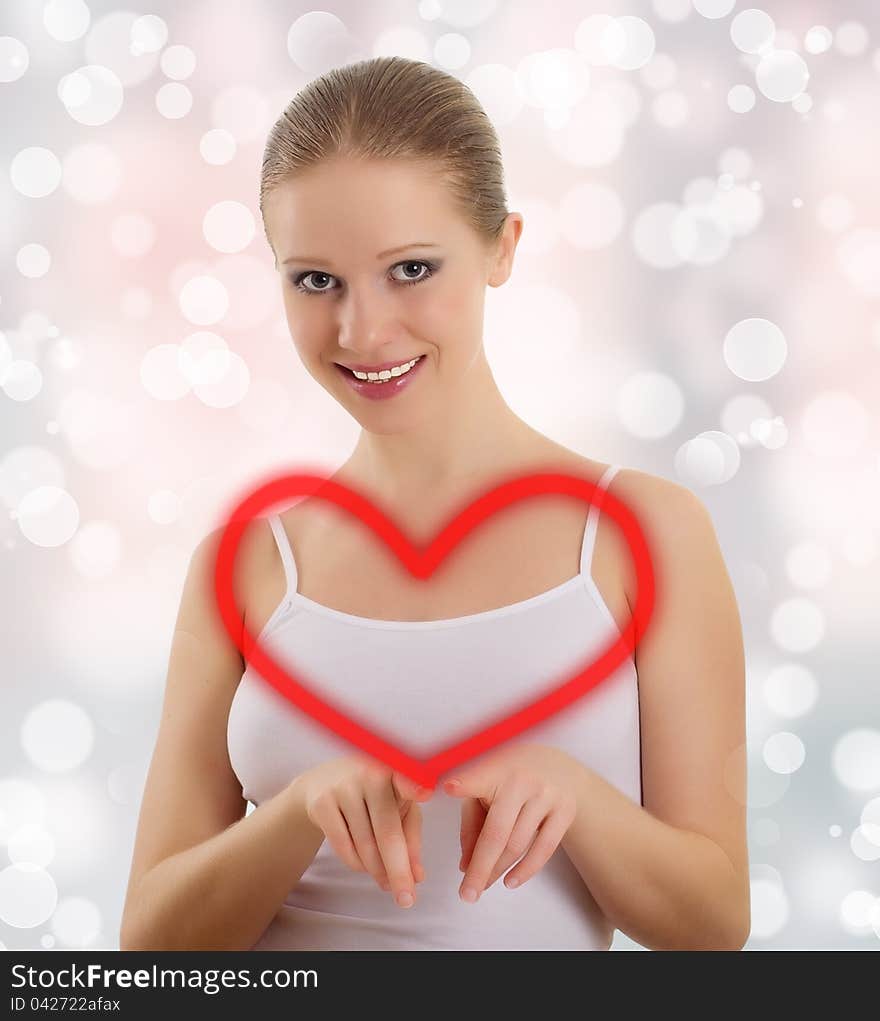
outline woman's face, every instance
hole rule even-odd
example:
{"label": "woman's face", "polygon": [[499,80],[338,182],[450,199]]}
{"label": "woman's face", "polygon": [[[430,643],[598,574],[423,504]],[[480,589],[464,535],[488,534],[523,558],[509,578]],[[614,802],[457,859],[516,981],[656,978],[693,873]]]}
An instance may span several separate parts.
{"label": "woman's face", "polygon": [[[395,161],[372,162],[337,159],[318,166],[277,187],[263,204],[267,230],[276,254],[289,330],[305,368],[365,427],[386,431],[412,424],[462,390],[461,382],[482,352],[483,309],[486,284],[496,286],[509,276],[509,261],[498,257],[498,246],[488,247],[461,215],[437,172],[413,162]],[[401,364],[424,355],[403,386],[393,381],[381,390],[394,395],[380,400],[365,392],[371,382],[355,388],[340,365],[376,367],[385,363]]]}

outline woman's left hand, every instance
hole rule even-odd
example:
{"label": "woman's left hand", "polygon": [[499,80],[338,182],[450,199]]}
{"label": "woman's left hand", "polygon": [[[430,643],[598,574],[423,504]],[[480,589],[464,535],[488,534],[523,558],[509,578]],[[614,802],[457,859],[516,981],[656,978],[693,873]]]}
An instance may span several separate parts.
{"label": "woman's left hand", "polygon": [[[575,818],[576,802],[574,792],[577,774],[585,769],[578,761],[559,749],[536,744],[504,745],[498,752],[481,760],[474,766],[457,770],[443,784],[444,791],[451,796],[463,798],[461,832],[462,857],[459,868],[466,873],[459,892],[463,899],[473,901],[515,862],[519,862],[504,879],[509,889],[525,882],[543,867],[561,842]],[[476,893],[471,899],[465,894],[469,889]]]}

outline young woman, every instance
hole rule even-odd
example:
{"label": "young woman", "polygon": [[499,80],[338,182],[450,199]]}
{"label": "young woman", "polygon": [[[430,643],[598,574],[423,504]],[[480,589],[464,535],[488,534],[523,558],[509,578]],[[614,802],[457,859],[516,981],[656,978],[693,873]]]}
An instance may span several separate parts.
{"label": "young woman", "polygon": [[[192,557],[173,641],[161,725],[143,799],[121,931],[122,949],[608,949],[616,927],[649,948],[741,949],[750,927],[745,810],[744,655],[738,608],[708,512],[692,491],[665,479],[593,460],[550,440],[513,413],[496,385],[482,345],[484,291],[509,277],[524,218],[506,208],[497,135],[472,93],[460,81],[423,62],[381,57],[336,69],[301,90],[272,129],[264,156],[260,203],[296,352],[307,370],[363,427],[355,449],[332,477],[373,500],[415,543],[427,543],[454,514],[502,480],[537,471],[565,472],[610,489],[636,515],[652,555],[657,600],[648,630],[629,659],[581,699],[531,729],[453,770],[459,785],[426,791],[337,737],[298,710],[249,666],[219,622],[212,572],[221,528],[201,540]],[[358,718],[425,755],[536,696],[627,628],[638,590],[631,554],[616,522],[579,500],[552,495],[517,503],[485,522],[426,583],[411,577],[360,521],[315,495],[251,523],[237,557],[244,623],[272,654]],[[565,366],[542,361],[541,337],[533,337],[535,386],[550,386]]]}

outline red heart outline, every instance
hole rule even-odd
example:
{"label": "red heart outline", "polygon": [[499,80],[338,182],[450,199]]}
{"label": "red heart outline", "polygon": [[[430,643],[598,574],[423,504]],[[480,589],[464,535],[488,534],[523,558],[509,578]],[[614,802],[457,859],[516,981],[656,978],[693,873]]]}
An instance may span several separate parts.
{"label": "red heart outline", "polygon": [[[654,607],[654,578],[650,554],[639,524],[629,508],[606,490],[587,480],[561,473],[539,473],[511,478],[480,496],[451,519],[425,548],[416,547],[367,497],[318,473],[305,472],[276,477],[255,489],[234,508],[224,528],[217,551],[214,574],[215,594],[224,626],[247,661],[290,702],[337,735],[424,786],[432,789],[443,773],[522,732],[577,700],[610,674],[634,650],[645,631]],[[630,622],[618,639],[571,678],[556,685],[541,696],[513,710],[486,727],[447,746],[428,759],[417,758],[353,718],[343,709],[325,701],[288,674],[262,649],[246,627],[235,603],[233,588],[233,565],[241,538],[250,521],[265,509],[297,496],[316,495],[332,502],[359,518],[383,540],[414,577],[427,580],[447,556],[476,526],[501,509],[527,498],[548,493],[567,494],[608,512],[622,530],[632,554],[637,576],[637,598]]]}

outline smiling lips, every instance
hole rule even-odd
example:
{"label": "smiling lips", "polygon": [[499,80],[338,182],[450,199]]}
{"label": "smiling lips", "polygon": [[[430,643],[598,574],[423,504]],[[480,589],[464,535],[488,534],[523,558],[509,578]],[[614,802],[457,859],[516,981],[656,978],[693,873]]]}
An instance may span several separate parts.
{"label": "smiling lips", "polygon": [[381,398],[394,396],[407,386],[417,374],[425,359],[423,355],[409,362],[399,363],[388,363],[388,367],[355,374],[357,370],[335,363],[348,384],[360,395],[372,398]]}

